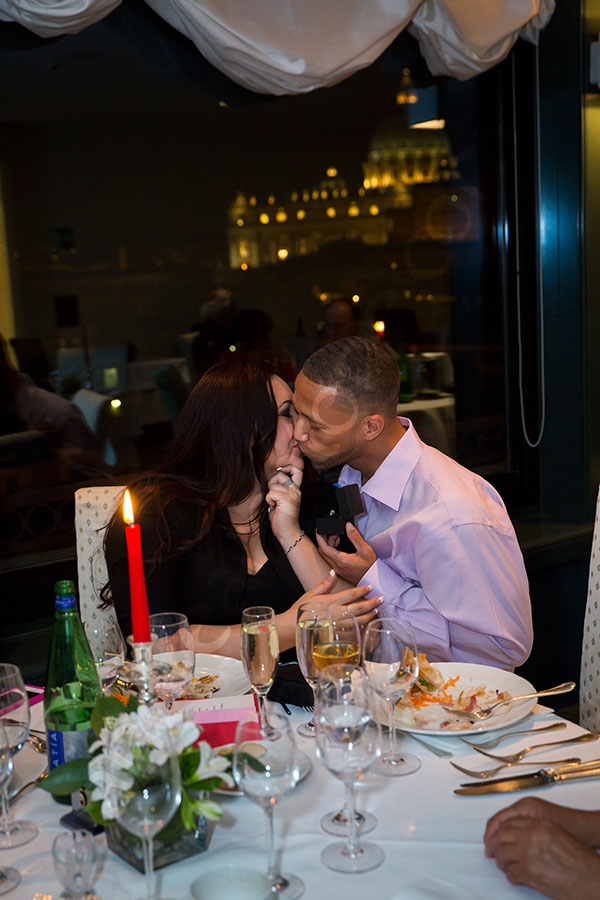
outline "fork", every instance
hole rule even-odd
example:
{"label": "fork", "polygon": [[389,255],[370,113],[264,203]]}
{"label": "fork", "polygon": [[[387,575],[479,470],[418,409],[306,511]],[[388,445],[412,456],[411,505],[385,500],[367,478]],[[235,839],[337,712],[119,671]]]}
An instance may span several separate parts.
{"label": "fork", "polygon": [[547,742],[526,747],[512,754],[504,755],[493,754],[488,751],[474,745],[470,744],[471,747],[487,757],[504,763],[513,764],[519,762],[527,753],[541,748],[554,747],[567,744],[582,743],[593,741],[598,739],[599,735],[595,733],[585,733],[576,737],[552,742]]}
{"label": "fork", "polygon": [[533,761],[509,763],[504,763],[486,770],[471,770],[459,765],[451,760],[449,761],[451,765],[464,774],[470,777],[481,779],[487,779],[492,777],[504,768],[507,768],[515,765],[530,766],[545,766],[574,765],[581,762],[581,758],[567,758],[562,760],[556,760],[549,762]]}
{"label": "fork", "polygon": [[541,728],[534,728],[510,732],[485,741],[476,743],[469,741],[464,738],[460,738],[462,742],[474,748],[493,749],[500,743],[506,740],[511,739],[515,736],[519,735],[541,733],[551,731],[566,729],[566,722],[557,722]]}
{"label": "fork", "polygon": [[549,689],[543,690],[498,701],[486,708],[479,710],[466,711],[447,706],[442,706],[443,709],[452,714],[460,717],[469,719],[471,722],[476,721],[485,720],[494,710],[503,705],[526,699],[549,695],[565,693],[571,691],[575,688],[575,682],[570,681]]}
{"label": "fork", "polygon": [[408,736],[429,750],[437,756],[443,758],[452,758],[453,753],[442,749],[424,740],[420,737],[415,736],[412,732],[407,731],[397,728],[398,733]]}

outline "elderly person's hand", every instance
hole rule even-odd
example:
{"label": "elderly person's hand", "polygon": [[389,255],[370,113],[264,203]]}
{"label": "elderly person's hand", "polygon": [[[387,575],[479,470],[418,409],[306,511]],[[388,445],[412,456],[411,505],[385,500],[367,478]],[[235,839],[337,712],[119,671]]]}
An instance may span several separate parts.
{"label": "elderly person's hand", "polygon": [[524,798],[495,814],[488,822],[484,838],[486,856],[495,857],[498,866],[513,884],[525,884],[557,900],[586,900],[598,897],[598,885],[600,881],[600,859],[592,848],[599,840],[598,826],[600,817],[598,813],[567,808],[536,798]]}
{"label": "elderly person's hand", "polygon": [[324,558],[341,577],[351,584],[357,584],[377,559],[376,553],[369,544],[365,541],[356,527],[351,523],[347,523],[346,532],[350,540],[356,549],[356,553],[347,553],[337,550],[335,545],[340,542],[335,538],[326,540],[322,535],[317,534],[316,538],[319,551]]}

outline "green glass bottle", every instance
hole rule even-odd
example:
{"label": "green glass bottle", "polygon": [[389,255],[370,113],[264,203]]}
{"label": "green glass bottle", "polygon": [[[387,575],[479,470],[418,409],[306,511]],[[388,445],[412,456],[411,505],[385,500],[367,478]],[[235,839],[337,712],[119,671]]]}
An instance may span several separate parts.
{"label": "green glass bottle", "polygon": [[[88,740],[91,733],[91,714],[101,689],[93,657],[79,617],[74,583],[70,581],[60,581],[55,584],[55,618],[45,683],[44,702],[44,713],[47,737],[49,769],[54,768],[69,760],[87,756]],[[60,802],[71,803],[71,797],[54,797]]]}

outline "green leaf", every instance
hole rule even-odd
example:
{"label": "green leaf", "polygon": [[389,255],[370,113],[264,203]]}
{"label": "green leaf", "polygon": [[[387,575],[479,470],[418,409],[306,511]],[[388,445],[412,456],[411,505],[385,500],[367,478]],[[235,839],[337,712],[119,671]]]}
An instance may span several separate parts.
{"label": "green leaf", "polygon": [[222,778],[219,776],[215,776],[210,778],[205,778],[197,780],[190,780],[185,782],[185,787],[190,790],[199,791],[212,791],[221,786],[222,782]]}
{"label": "green leaf", "polygon": [[109,696],[98,696],[94,709],[91,716],[91,724],[95,735],[98,737],[103,726],[105,718],[110,717],[116,717],[123,713],[130,713],[135,711],[138,706],[138,702],[134,697],[129,697],[128,702],[125,704],[116,698]]}
{"label": "green leaf", "polygon": [[79,758],[67,762],[49,771],[47,777],[40,782],[39,786],[50,793],[59,796],[69,794],[83,786],[86,787],[91,787],[91,783],[88,776],[88,762],[87,758]]}
{"label": "green leaf", "polygon": [[207,799],[201,800],[194,801],[194,808],[197,815],[204,815],[206,819],[216,820],[222,817],[223,812],[220,806],[214,801]]}
{"label": "green leaf", "polygon": [[182,797],[180,809],[181,817],[184,826],[187,830],[191,830],[195,827],[193,802],[189,798],[185,790],[182,793]]}
{"label": "green leaf", "polygon": [[194,747],[186,747],[179,756],[179,762],[182,781],[185,785],[193,778],[200,762],[200,753],[198,749]]}
{"label": "green leaf", "polygon": [[98,800],[89,800],[85,808],[85,810],[96,823],[102,825],[113,824],[115,820],[106,820],[102,815],[101,809],[102,805],[102,801]]}

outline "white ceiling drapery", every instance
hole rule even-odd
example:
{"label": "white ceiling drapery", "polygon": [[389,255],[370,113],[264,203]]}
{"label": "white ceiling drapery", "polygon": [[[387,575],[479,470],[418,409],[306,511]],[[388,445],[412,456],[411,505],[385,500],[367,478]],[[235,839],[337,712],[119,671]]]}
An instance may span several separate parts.
{"label": "white ceiling drapery", "polygon": [[[229,0],[144,0],[162,18],[191,41],[210,63],[238,84],[258,93],[279,95],[303,93],[337,83],[375,61],[405,27],[415,37],[432,74],[467,79],[491,67],[505,58],[519,36],[534,43],[554,12],[555,0],[367,0]],[[63,0],[49,4],[46,0],[0,0],[0,20],[17,22],[43,38],[77,32],[103,18],[120,4],[121,0]]]}

